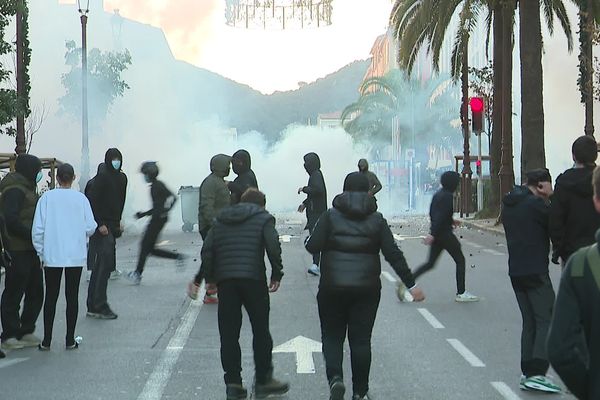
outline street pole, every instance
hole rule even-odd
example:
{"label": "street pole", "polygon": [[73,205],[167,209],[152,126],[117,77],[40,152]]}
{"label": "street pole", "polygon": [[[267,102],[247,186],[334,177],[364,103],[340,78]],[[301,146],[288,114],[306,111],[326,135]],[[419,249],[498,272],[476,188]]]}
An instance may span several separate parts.
{"label": "street pole", "polygon": [[23,25],[23,18],[24,0],[19,0],[17,3],[16,14],[16,77],[18,108],[16,119],[16,127],[17,129],[15,154],[21,154],[26,153],[27,150],[25,132],[25,107],[27,103],[24,80],[24,48]]}
{"label": "street pole", "polygon": [[464,213],[468,217],[471,209],[472,193],[471,185],[472,173],[470,162],[470,148],[469,146],[470,132],[468,112],[469,105],[468,80],[468,41],[464,46],[463,55],[461,77],[462,94],[461,117],[463,136],[464,139],[463,144],[463,168],[461,174],[461,200],[460,215],[462,218]]}
{"label": "street pole", "polygon": [[499,171],[501,196],[505,195],[512,190],[514,183],[513,154],[512,143],[512,83],[513,25],[513,18],[516,5],[515,0],[506,0],[502,6],[502,27],[504,40],[502,46],[503,63],[502,80],[502,131],[501,154],[501,166]]}
{"label": "street pole", "polygon": [[87,18],[88,9],[84,10],[79,9],[81,14],[82,38],[82,151],[81,174],[79,182],[81,191],[83,191],[87,182],[89,179],[89,148],[88,115],[88,99],[87,76],[88,72],[87,63]]}
{"label": "street pole", "polygon": [[482,153],[482,141],[481,137],[483,132],[479,132],[478,137],[478,164],[479,166],[478,171],[477,194],[477,209],[479,213],[483,208],[483,176]]}

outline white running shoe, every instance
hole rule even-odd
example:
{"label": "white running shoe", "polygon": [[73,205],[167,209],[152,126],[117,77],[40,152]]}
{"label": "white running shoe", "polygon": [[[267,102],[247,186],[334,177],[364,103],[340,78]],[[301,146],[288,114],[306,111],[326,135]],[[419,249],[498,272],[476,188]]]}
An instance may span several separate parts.
{"label": "white running shoe", "polygon": [[455,300],[457,302],[478,302],[480,299],[476,296],[466,291],[465,292],[461,294],[457,294]]}
{"label": "white running shoe", "polygon": [[397,291],[396,291],[398,299],[402,302],[413,302],[414,300],[413,296],[404,284],[405,283],[399,282],[397,287]]}
{"label": "white running shoe", "polygon": [[537,376],[533,376],[528,378],[524,381],[524,386],[528,389],[540,391],[550,393],[560,393],[562,389],[558,386],[551,380],[547,377],[542,375]]}
{"label": "white running shoe", "polygon": [[520,378],[519,384],[519,388],[522,390],[530,390],[525,386],[526,376],[522,374]]}
{"label": "white running shoe", "polygon": [[320,267],[315,264],[313,264],[309,267],[308,272],[308,273],[315,276],[319,276],[320,274]]}
{"label": "white running shoe", "polygon": [[123,271],[116,269],[115,270],[111,272],[109,280],[114,280],[119,279],[122,274],[122,272]]}
{"label": "white running shoe", "polygon": [[26,334],[18,341],[25,347],[36,347],[41,343],[41,339],[36,336],[33,334]]}
{"label": "white running shoe", "polygon": [[1,348],[4,350],[9,350],[22,349],[27,346],[16,338],[9,338],[1,343]]}

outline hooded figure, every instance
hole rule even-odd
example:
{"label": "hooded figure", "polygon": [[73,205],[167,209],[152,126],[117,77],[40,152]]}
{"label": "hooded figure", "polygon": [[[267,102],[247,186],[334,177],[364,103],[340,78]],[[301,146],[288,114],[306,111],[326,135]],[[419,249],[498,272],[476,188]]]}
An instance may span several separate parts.
{"label": "hooded figure", "polygon": [[358,163],[359,172],[365,175],[368,179],[369,184],[369,188],[368,193],[374,196],[376,194],[382,189],[381,183],[375,173],[369,171],[369,165],[367,159],[360,159]]}
{"label": "hooded figure", "polygon": [[[36,206],[38,201],[37,184],[42,179],[41,162],[37,157],[26,154],[20,154],[16,159],[15,170],[4,177],[0,183],[0,210],[5,223],[5,229],[2,233],[4,245],[12,260],[11,265],[6,267],[6,280],[1,304],[2,326],[3,330],[1,338],[3,348],[14,349],[38,345],[41,341],[33,335],[36,321],[41,310],[43,299],[43,281],[39,258],[32,243],[32,229]],[[23,313],[19,313],[21,302],[24,296],[24,302]]]}
{"label": "hooded figure", "polygon": [[251,168],[251,159],[250,155],[247,151],[242,149],[235,152],[232,157],[231,161],[233,172],[238,175],[233,182],[229,182],[228,187],[231,193],[231,204],[235,204],[239,203],[242,195],[246,190],[252,187],[258,189],[258,185],[256,177]]}
{"label": "hooded figure", "polygon": [[553,248],[553,262],[558,263],[559,258],[565,263],[572,254],[580,248],[595,243],[595,233],[600,227],[600,215],[594,210],[593,199],[592,176],[595,167],[595,163],[598,154],[596,141],[592,137],[582,136],[575,141],[572,147],[572,151],[575,167],[567,170],[557,178],[551,204],[549,229]]}
{"label": "hooded figure", "polygon": [[370,185],[368,179],[361,173],[355,172],[348,175],[344,182],[344,192],[334,198],[333,207],[322,215],[305,245],[309,252],[322,254],[320,283],[317,297],[327,378],[330,386],[330,399],[342,399],[345,389],[342,377],[343,345],[347,331],[350,346],[354,398],[364,399],[369,391],[369,372],[371,361],[371,335],[379,304],[381,291],[381,268],[380,251],[418,300],[423,300],[423,294],[415,285],[413,277],[402,252],[397,246],[387,222],[377,210],[377,201],[368,192]]}
{"label": "hooded figure", "polygon": [[230,172],[230,167],[231,157],[224,154],[217,154],[210,161],[211,174],[206,177],[200,186],[199,209],[198,219],[200,233],[204,239],[212,225],[216,216],[221,209],[230,205],[230,193],[224,178],[228,176]]}

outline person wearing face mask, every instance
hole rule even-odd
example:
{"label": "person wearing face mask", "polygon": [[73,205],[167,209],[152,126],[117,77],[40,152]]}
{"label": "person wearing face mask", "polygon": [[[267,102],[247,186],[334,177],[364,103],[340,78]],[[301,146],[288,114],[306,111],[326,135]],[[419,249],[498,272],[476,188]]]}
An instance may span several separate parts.
{"label": "person wearing face mask", "polygon": [[111,272],[116,269],[116,239],[122,235],[123,228],[121,224],[122,213],[125,204],[127,184],[127,176],[121,171],[123,160],[121,152],[115,148],[109,148],[105,155],[105,171],[97,175],[90,190],[89,197],[91,205],[98,228],[92,237],[96,243],[97,249],[96,262],[94,263],[88,289],[87,306],[87,316],[100,319],[116,319],[117,315],[112,310],[107,301],[107,287]]}
{"label": "person wearing face mask", "polygon": [[258,189],[258,185],[256,177],[251,167],[251,158],[249,153],[245,150],[242,149],[235,152],[232,157],[231,162],[233,171],[237,176],[234,181],[228,183],[228,187],[231,193],[231,204],[234,205],[239,203],[242,195],[247,189],[252,188]]}
{"label": "person wearing face mask", "polygon": [[127,277],[134,285],[139,285],[141,281],[144,268],[147,258],[150,254],[159,257],[178,261],[177,265],[181,268],[184,264],[184,256],[175,252],[160,249],[156,248],[156,243],[161,232],[168,220],[168,213],[174,205],[176,201],[175,195],[167,188],[163,182],[157,179],[159,172],[158,164],[152,161],[142,163],[140,171],[144,176],[145,182],[151,184],[150,190],[153,208],[145,212],[137,212],[134,216],[138,219],[148,216],[152,216],[144,234],[142,241],[136,270],[130,272]]}
{"label": "person wearing face mask", "polygon": [[[33,155],[22,154],[17,157],[15,164],[15,171],[8,174],[0,183],[0,211],[5,222],[5,229],[2,233],[5,247],[12,259],[12,264],[6,267],[6,280],[0,306],[2,323],[1,346],[5,349],[19,349],[25,347],[34,347],[40,345],[40,339],[33,335],[35,329],[35,325],[43,304],[43,277],[40,261],[33,246],[32,237],[32,228],[35,211],[38,200],[37,184],[42,180],[41,161]],[[22,299],[24,298],[23,311],[19,312]]]}
{"label": "person wearing face mask", "polygon": [[369,170],[369,165],[367,159],[360,159],[358,163],[359,172],[363,174],[368,178],[369,184],[369,189],[368,193],[373,196],[379,192],[382,188],[382,185],[375,173]]}

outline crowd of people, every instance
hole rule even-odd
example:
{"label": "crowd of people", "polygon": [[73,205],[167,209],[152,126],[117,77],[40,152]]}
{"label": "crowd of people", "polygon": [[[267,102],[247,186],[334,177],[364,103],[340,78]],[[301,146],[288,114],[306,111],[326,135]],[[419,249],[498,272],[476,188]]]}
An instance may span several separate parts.
{"label": "crowd of people", "polygon": [[[600,169],[596,169],[597,145],[593,138],[585,136],[575,140],[572,149],[575,166],[559,176],[554,187],[548,169],[528,170],[524,185],[516,187],[504,197],[501,218],[505,229],[509,256],[508,271],[523,321],[520,388],[557,393],[562,389],[546,375],[551,364],[572,393],[580,399],[600,399],[600,249]],[[0,181],[0,234],[6,279],[0,306],[2,327],[1,348],[11,350],[37,346],[40,351],[48,351],[52,344],[52,332],[61,281],[65,275],[66,325],[65,349],[78,349],[75,333],[78,313],[78,295],[83,265],[91,271],[87,299],[87,317],[108,320],[117,318],[107,299],[108,280],[116,267],[116,241],[123,233],[122,217],[127,191],[127,176],[122,172],[123,156],[117,148],[108,149],[95,177],[87,183],[84,195],[71,187],[76,178],[73,166],[64,163],[57,170],[58,187],[38,197],[37,186],[42,176],[40,159],[27,153],[17,157],[14,170]],[[317,302],[330,400],[343,400],[346,390],[343,375],[344,341],[349,338],[353,400],[370,400],[371,336],[381,296],[381,253],[401,279],[397,292],[400,301],[423,301],[426,297],[415,281],[432,269],[444,249],[456,262],[456,303],[478,302],[480,298],[466,291],[466,267],[461,245],[453,231],[459,224],[454,218],[453,196],[462,179],[456,172],[445,172],[430,207],[431,228],[423,243],[430,246],[427,262],[412,272],[374,198],[383,187],[364,159],[358,161],[358,171],[346,175],[342,193],[335,196],[330,209],[319,156],[312,152],[303,157],[309,181],[296,192],[307,196],[297,210],[306,213],[308,236],[304,247],[313,257],[307,273],[319,278]],[[270,294],[279,290],[283,274],[282,252],[274,216],[266,210],[266,195],[260,191],[248,151],[240,150],[230,156],[218,153],[210,161],[210,173],[199,187],[198,222],[202,242],[200,269],[187,287],[189,297],[196,300],[205,281],[204,304],[218,304],[218,324],[227,400],[246,399],[248,392],[242,381],[239,339],[244,307],[252,325],[255,372],[254,392],[257,399],[288,393],[289,384],[274,377],[272,360],[273,344],[269,328]],[[157,162],[146,162],[139,168],[150,188],[152,209],[134,214],[136,218],[151,217],[141,240],[137,268],[126,275],[133,284],[140,285],[148,255],[174,260],[178,267],[185,265],[185,255],[156,248],[156,243],[177,198],[160,179]],[[564,267],[557,298],[549,275],[549,260]],[[36,322],[43,307],[44,339],[34,336]],[[271,264],[269,280],[264,254]],[[227,182],[231,167],[237,177]]]}

